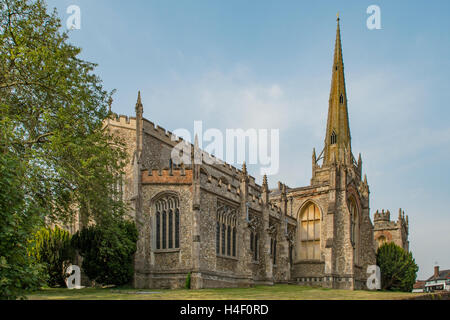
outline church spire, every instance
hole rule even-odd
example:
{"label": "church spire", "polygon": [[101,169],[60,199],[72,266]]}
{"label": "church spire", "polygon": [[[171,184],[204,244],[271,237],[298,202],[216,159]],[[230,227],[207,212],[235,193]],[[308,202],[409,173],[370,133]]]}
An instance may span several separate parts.
{"label": "church spire", "polygon": [[332,78],[329,102],[328,118],[325,141],[324,156],[324,164],[331,164],[333,157],[339,162],[343,161],[345,157],[345,150],[352,152],[351,151],[351,140],[348,115],[346,89],[345,85],[344,68],[340,29],[340,19],[338,15],[333,67],[332,70]]}

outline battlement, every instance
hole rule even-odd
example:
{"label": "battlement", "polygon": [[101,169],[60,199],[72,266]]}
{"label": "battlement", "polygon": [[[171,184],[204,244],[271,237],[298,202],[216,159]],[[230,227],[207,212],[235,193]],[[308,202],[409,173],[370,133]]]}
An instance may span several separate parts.
{"label": "battlement", "polygon": [[393,227],[395,226],[400,227],[405,227],[407,231],[409,227],[409,219],[407,215],[405,215],[405,213],[400,207],[399,211],[398,220],[396,221],[391,221],[390,218],[390,210],[384,211],[384,208],[380,213],[378,209],[374,215],[374,223],[379,224],[385,222],[386,224],[386,222]]}
{"label": "battlement", "polygon": [[377,210],[374,215],[374,221],[390,221],[390,212],[388,209],[385,213],[385,211],[383,208],[381,212],[379,212],[379,210]]}
{"label": "battlement", "polygon": [[142,184],[192,184],[193,178],[193,171],[190,169],[181,168],[171,169],[166,168],[164,169],[160,169],[142,170],[141,172]]}

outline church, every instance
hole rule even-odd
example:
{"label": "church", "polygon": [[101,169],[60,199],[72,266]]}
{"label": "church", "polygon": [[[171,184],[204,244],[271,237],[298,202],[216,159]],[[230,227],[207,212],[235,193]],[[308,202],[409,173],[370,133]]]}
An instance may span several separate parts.
{"label": "church", "polygon": [[[376,264],[376,250],[379,244],[392,239],[394,230],[401,235],[393,237],[407,246],[408,222],[402,214],[398,225],[385,214],[376,213],[376,233],[370,215],[368,178],[363,174],[361,154],[356,160],[352,151],[339,21],[338,17],[326,130],[323,151],[318,154],[312,153],[312,177],[309,186],[291,188],[280,182],[275,190],[269,189],[266,175],[260,185],[248,174],[245,163],[240,170],[226,163],[216,164],[202,159],[191,164],[174,165],[171,159],[171,151],[181,140],[143,117],[143,105],[139,93],[135,117],[113,116],[105,121],[108,129],[126,140],[130,160],[120,187],[125,201],[131,206],[130,215],[135,219],[139,233],[135,262],[134,287],[139,288],[184,288],[187,277],[191,278],[191,288],[240,287],[286,283],[344,289],[365,289],[367,279],[367,266]],[[197,140],[190,148],[195,152],[198,148]]]}

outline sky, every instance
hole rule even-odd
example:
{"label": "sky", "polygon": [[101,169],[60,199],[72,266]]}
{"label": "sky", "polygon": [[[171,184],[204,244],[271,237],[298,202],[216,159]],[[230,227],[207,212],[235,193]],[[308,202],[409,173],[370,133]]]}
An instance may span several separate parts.
{"label": "sky", "polygon": [[[336,28],[336,15],[339,11],[353,154],[362,153],[363,173],[368,175],[371,215],[378,209],[390,210],[392,218],[397,219],[400,206],[410,218],[410,248],[419,266],[418,280],[432,275],[436,262],[443,269],[450,269],[450,24],[450,1],[294,1],[142,0],[46,0],[49,8],[56,7],[64,27],[70,15],[66,11],[71,4],[79,6],[81,13],[81,29],[69,31],[71,43],[82,48],[82,58],[98,64],[96,71],[107,90],[116,89],[112,110],[119,114],[134,116],[137,91],[141,91],[145,118],[170,131],[183,127],[193,132],[194,121],[201,120],[204,128],[280,129],[280,171],[269,177],[269,184],[273,189],[280,180],[291,188],[310,184],[312,148],[322,151],[326,124]],[[371,15],[366,12],[370,4],[380,7],[381,29],[368,29],[366,21]],[[250,166],[250,172],[260,184],[259,166]]]}

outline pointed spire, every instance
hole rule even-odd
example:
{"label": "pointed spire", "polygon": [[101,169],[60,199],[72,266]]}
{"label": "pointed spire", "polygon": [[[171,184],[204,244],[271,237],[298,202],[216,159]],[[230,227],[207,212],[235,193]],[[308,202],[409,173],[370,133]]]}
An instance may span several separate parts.
{"label": "pointed spire", "polygon": [[268,189],[268,181],[266,173],[263,178],[263,182],[262,186],[264,191],[267,191]]}
{"label": "pointed spire", "polygon": [[248,174],[247,169],[246,163],[244,160],[242,168],[242,173],[246,176]]}
{"label": "pointed spire", "polygon": [[364,178],[364,184],[367,185],[368,184],[367,181],[367,176],[365,173]]}
{"label": "pointed spire", "polygon": [[110,115],[112,112],[112,107],[113,99],[111,96],[108,101],[109,113]]}
{"label": "pointed spire", "polygon": [[138,96],[136,106],[136,115],[141,117],[143,114],[143,107],[141,99],[141,94],[139,90],[138,92]]}
{"label": "pointed spire", "polygon": [[351,154],[351,142],[347,105],[347,99],[344,72],[344,65],[343,60],[339,18],[338,16],[333,66],[332,69],[332,80],[329,101],[329,105],[327,125],[325,141],[324,160],[324,164],[328,164],[332,163],[332,153],[337,150],[338,159],[335,159],[339,162],[344,162],[347,155],[347,152],[340,152],[346,147]]}
{"label": "pointed spire", "polygon": [[314,166],[317,162],[317,159],[316,152],[315,148],[313,148],[313,153],[312,158],[313,164]]}

